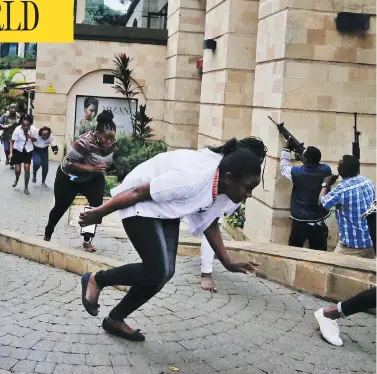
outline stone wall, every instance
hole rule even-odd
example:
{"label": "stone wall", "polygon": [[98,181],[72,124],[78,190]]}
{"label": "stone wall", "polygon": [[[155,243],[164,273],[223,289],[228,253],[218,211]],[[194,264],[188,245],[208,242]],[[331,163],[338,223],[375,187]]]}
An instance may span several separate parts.
{"label": "stone wall", "polygon": [[215,51],[205,50],[203,58],[203,75],[202,80],[198,143],[200,147],[210,144],[217,144],[234,137],[242,138],[251,135],[251,125],[255,61],[256,38],[258,23],[258,1],[232,0],[207,1],[205,39],[216,39],[217,47]]}
{"label": "stone wall", "polygon": [[[283,143],[274,125],[266,118],[269,114],[279,122],[284,122],[288,129],[301,141],[308,145],[314,145],[321,149],[323,161],[329,163],[335,172],[340,156],[352,153],[354,112],[358,112],[358,126],[362,134],[360,138],[361,154],[361,173],[375,180],[376,148],[375,113],[375,66],[376,62],[375,37],[375,4],[371,1],[338,1],[334,3],[323,1],[278,1],[260,1],[253,105],[252,134],[261,137],[266,143],[269,149],[265,176],[265,191],[260,186],[254,193],[254,198],[247,202],[245,234],[254,240],[286,243],[290,232],[289,203],[291,183],[280,175],[279,166],[279,158]],[[372,13],[370,28],[365,35],[357,34],[341,34],[336,29],[335,20],[337,13],[343,11]],[[330,246],[336,246],[337,230],[334,220],[331,221]]]}
{"label": "stone wall", "polygon": [[196,61],[202,56],[204,35],[205,13],[203,1],[199,0],[169,0],[168,5],[168,40],[166,60],[166,80],[164,121],[165,125],[165,140],[170,149],[181,148],[196,148],[198,140],[198,128],[201,86],[200,75],[196,67]]}
{"label": "stone wall", "polygon": [[[113,60],[116,55],[123,52],[127,54],[133,59],[131,66],[134,70],[132,75],[135,81],[135,86],[142,86],[143,93],[137,97],[141,103],[148,101],[147,107],[148,115],[154,118],[152,128],[156,131],[156,135],[161,139],[163,132],[163,106],[166,47],[167,46],[85,40],[75,40],[74,43],[48,44],[38,44],[36,83],[35,116],[36,126],[47,125],[51,127],[59,145],[59,154],[52,159],[61,160],[65,143],[73,136],[73,120],[75,111],[74,100],[68,101],[69,94],[76,91],[80,81],[90,73],[94,78],[91,84],[81,85],[84,89],[79,92],[83,95],[104,96],[104,91],[112,97],[117,97],[115,91],[102,83],[102,74],[107,72],[114,67]],[[56,93],[45,93],[49,85],[53,85]]]}
{"label": "stone wall", "polygon": [[[148,101],[148,114],[156,119],[152,125],[158,137],[166,141],[170,149],[203,147],[208,144],[218,144],[234,136],[240,138],[251,135],[262,137],[269,149],[265,174],[265,188],[258,187],[247,203],[245,235],[254,241],[286,243],[290,230],[289,207],[291,183],[280,175],[279,160],[283,142],[277,130],[266,116],[271,115],[278,121],[284,121],[288,129],[306,145],[313,145],[321,148],[323,161],[329,163],[334,171],[341,155],[352,152],[353,130],[353,113],[358,112],[361,152],[362,174],[375,180],[376,148],[375,113],[375,33],[375,1],[339,0],[332,2],[324,0],[173,0],[168,5],[168,47],[163,46],[113,42],[76,40],[73,44],[40,44],[38,51],[36,86],[36,124],[50,124],[61,146],[71,136],[75,94],[89,95],[110,94],[110,88],[100,83],[100,75],[112,68],[112,59],[118,52],[126,52],[133,58],[134,78],[144,88],[139,102]],[[337,31],[334,20],[340,11],[372,13],[370,28],[365,34],[342,34]],[[337,240],[337,229],[333,214],[330,223],[330,247],[334,247]],[[216,51],[203,50],[203,41],[211,37],[217,41]],[[196,60],[203,56],[204,65],[202,77],[196,66]],[[49,83],[55,86],[56,94],[45,93]],[[93,84],[87,84],[93,78]]]}

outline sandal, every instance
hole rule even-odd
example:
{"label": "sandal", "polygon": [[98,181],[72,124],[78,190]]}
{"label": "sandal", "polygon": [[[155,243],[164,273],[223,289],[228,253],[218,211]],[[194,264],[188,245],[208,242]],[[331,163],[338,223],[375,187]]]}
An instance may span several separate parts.
{"label": "sandal", "polygon": [[110,322],[108,317],[103,320],[102,324],[102,328],[107,332],[115,336],[117,336],[123,338],[127,340],[138,342],[142,342],[145,341],[145,335],[142,334],[140,329],[135,330],[131,333],[128,333],[121,329],[115,326]]}
{"label": "sandal", "polygon": [[91,275],[92,274],[88,272],[81,277],[82,291],[82,303],[86,311],[92,316],[97,316],[99,312],[99,309],[100,305],[96,303],[89,302],[86,298],[86,294],[89,281]]}
{"label": "sandal", "polygon": [[96,248],[91,244],[91,240],[89,243],[85,242],[83,243],[82,248],[83,248],[85,252],[86,251],[90,253],[92,253],[96,252]]}

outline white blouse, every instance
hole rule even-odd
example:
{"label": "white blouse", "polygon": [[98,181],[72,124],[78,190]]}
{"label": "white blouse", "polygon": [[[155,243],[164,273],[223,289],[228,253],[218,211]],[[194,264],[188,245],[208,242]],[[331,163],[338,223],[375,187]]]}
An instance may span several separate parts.
{"label": "white blouse", "polygon": [[[32,152],[34,148],[33,143],[30,139],[26,139],[26,137],[23,130],[21,125],[17,126],[13,133],[12,138],[14,142],[14,149],[18,150],[19,152],[23,152],[24,147],[26,151],[27,152]],[[28,131],[28,134],[35,138],[37,138],[38,134],[38,129],[34,126],[32,125]]]}
{"label": "white blouse", "polygon": [[38,134],[36,142],[34,142],[34,146],[38,148],[45,148],[51,145],[51,147],[55,147],[57,145],[55,140],[53,136],[51,134],[48,139],[44,139]]}
{"label": "white blouse", "polygon": [[131,207],[120,210],[120,218],[122,219],[138,215],[145,217],[168,219],[173,219],[186,217],[192,234],[197,235],[202,235],[204,230],[216,219],[220,217],[225,213],[230,214],[238,208],[240,204],[235,204],[225,195],[219,195],[217,199],[213,202],[212,189],[214,177],[217,169],[223,156],[206,149],[198,151],[188,150],[179,150],[160,154],[136,167],[132,172],[128,174],[120,185],[111,190],[111,195],[115,196],[124,191],[144,184],[149,183],[152,200],[138,203]]}

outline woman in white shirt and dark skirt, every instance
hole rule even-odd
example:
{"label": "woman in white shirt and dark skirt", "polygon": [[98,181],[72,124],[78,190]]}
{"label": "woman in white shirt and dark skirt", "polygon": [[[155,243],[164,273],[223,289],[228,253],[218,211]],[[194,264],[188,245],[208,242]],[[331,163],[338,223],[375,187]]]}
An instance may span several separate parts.
{"label": "woman in white shirt and dark skirt", "polygon": [[160,154],[136,167],[132,172],[128,174],[122,183],[111,191],[113,198],[101,206],[80,214],[80,225],[100,224],[104,216],[118,210],[128,237],[142,259],[142,263],[129,264],[116,268],[95,273],[87,273],[82,276],[82,302],[88,313],[94,316],[98,315],[98,301],[101,290],[105,287],[120,285],[132,286],[125,297],[110,313],[101,326],[108,332],[132,341],[143,341],[146,337],[138,330],[133,330],[123,320],[159,292],[174,274],[178,243],[180,219],[187,218],[192,234],[197,235],[204,234],[218,258],[226,269],[232,272],[249,273],[255,271],[257,264],[250,262],[233,262],[229,257],[221,237],[218,220],[224,212],[231,213],[247,198],[252,195],[252,190],[260,184],[261,164],[260,159],[248,146],[248,138],[238,141],[234,138],[221,147],[201,150],[179,150]]}
{"label": "woman in white shirt and dark skirt", "polygon": [[21,164],[24,164],[25,183],[24,194],[30,194],[28,187],[30,177],[30,168],[33,150],[34,148],[33,143],[35,142],[38,135],[38,130],[32,125],[33,121],[32,117],[28,115],[23,115],[20,120],[20,125],[14,130],[10,144],[10,154],[9,156],[11,164],[15,166],[15,180],[12,187],[16,187],[18,183],[21,172]]}
{"label": "woman in white shirt and dark skirt", "polygon": [[54,138],[51,134],[51,128],[44,126],[39,130],[38,135],[34,143],[33,160],[33,175],[32,182],[36,183],[37,178],[36,178],[39,168],[42,167],[42,186],[47,187],[46,183],[45,183],[48,172],[49,166],[49,154],[48,149],[50,145],[55,156],[58,152],[58,148]]}

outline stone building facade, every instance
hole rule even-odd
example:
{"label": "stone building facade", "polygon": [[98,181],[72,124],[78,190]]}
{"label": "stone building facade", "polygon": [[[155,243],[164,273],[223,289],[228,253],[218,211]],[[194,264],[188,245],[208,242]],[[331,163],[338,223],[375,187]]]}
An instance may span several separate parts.
{"label": "stone building facade", "polygon": [[[268,119],[269,115],[278,121],[284,121],[289,130],[306,145],[313,145],[321,148],[323,160],[335,168],[340,157],[352,151],[354,111],[358,113],[358,126],[362,134],[360,138],[362,174],[375,180],[376,150],[375,106],[376,28],[376,6],[374,0],[168,0],[167,30],[148,30],[136,27],[129,28],[83,25],[85,0],[77,0],[75,39],[73,44],[45,44],[38,46],[35,119],[37,123],[50,123],[61,144],[66,143],[73,133],[75,95],[117,96],[111,86],[103,84],[102,76],[112,68],[112,60],[117,53],[124,52],[133,58],[135,84],[143,87],[139,100],[148,103],[148,115],[155,119],[153,126],[158,138],[165,140],[170,149],[185,148],[200,148],[209,144],[220,144],[231,137],[260,136],[269,148],[265,174],[265,190],[261,186],[256,189],[253,197],[247,201],[245,235],[253,241],[286,243],[290,229],[289,208],[291,183],[280,176],[279,157],[283,143],[276,129]],[[337,30],[335,20],[339,12],[367,13],[371,15],[370,28],[364,33],[342,33]],[[203,49],[203,39],[215,39],[216,50]],[[336,229],[332,220],[331,245],[335,245]],[[45,93],[49,85],[53,85],[56,93]],[[197,66],[199,59],[204,59],[202,72]]]}

